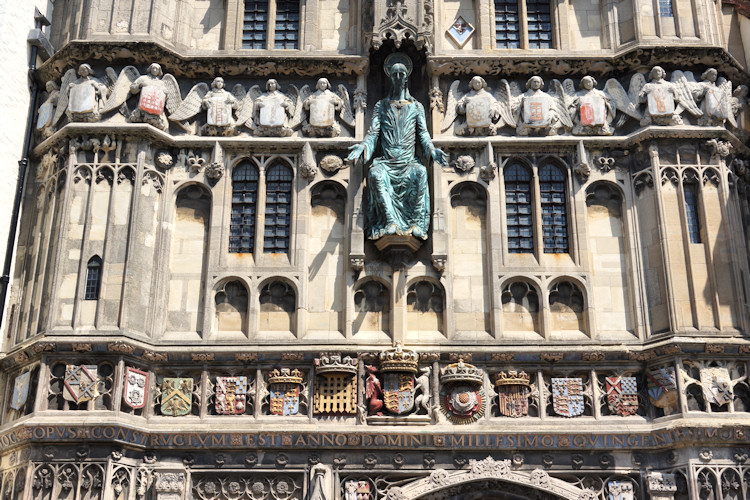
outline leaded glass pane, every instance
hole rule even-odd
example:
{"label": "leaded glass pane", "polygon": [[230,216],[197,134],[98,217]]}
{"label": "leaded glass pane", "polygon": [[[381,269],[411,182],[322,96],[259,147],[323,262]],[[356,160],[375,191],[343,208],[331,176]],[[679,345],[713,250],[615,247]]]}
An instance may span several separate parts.
{"label": "leaded glass pane", "polygon": [[496,42],[496,47],[513,49],[520,48],[519,9],[518,0],[495,0],[495,20]]}
{"label": "leaded glass pane", "polygon": [[258,169],[248,162],[243,162],[234,169],[232,180],[232,208],[230,224],[230,233],[229,252],[238,253],[253,253],[254,241],[258,179]]}
{"label": "leaded glass pane", "polygon": [[293,177],[292,171],[284,165],[275,165],[268,170],[266,181],[266,194],[264,240],[264,253],[288,253],[290,240],[291,206],[292,183]]}
{"label": "leaded glass pane", "polygon": [[533,249],[533,225],[531,203],[531,176],[529,170],[520,165],[515,164],[504,170],[505,185],[508,247],[510,253],[531,253]]}
{"label": "leaded glass pane", "polygon": [[540,171],[540,193],[542,213],[542,225],[543,245],[545,253],[568,253],[567,212],[565,194],[565,174],[558,168],[549,164],[542,167]]}

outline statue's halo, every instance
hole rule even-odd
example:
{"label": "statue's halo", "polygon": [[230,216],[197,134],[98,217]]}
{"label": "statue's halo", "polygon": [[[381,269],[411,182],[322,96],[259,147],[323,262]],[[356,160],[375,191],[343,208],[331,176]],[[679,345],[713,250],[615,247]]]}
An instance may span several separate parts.
{"label": "statue's halo", "polygon": [[413,68],[413,64],[411,59],[405,54],[399,52],[388,55],[384,62],[384,72],[389,76],[390,76],[392,68],[395,64],[400,63],[406,67],[407,71],[407,76],[411,75]]}

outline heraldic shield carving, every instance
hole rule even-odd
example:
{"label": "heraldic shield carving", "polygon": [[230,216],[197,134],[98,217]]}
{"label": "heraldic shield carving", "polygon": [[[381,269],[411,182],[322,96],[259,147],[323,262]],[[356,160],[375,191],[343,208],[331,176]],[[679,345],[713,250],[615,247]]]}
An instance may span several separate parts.
{"label": "heraldic shield carving", "polygon": [[677,408],[678,396],[676,384],[675,371],[673,367],[665,367],[647,372],[649,398],[652,404],[657,407],[670,411]]}
{"label": "heraldic shield carving", "polygon": [[215,396],[215,410],[217,414],[224,415],[231,415],[244,414],[246,407],[246,402],[248,381],[246,376],[235,376],[231,377],[216,377]]}
{"label": "heraldic shield carving", "polygon": [[64,399],[77,403],[82,403],[95,399],[98,395],[98,369],[97,365],[67,365],[64,378],[64,386],[63,395]]}
{"label": "heraldic shield carving", "polygon": [[622,416],[627,416],[634,415],[638,410],[639,405],[638,396],[637,382],[635,377],[622,376],[624,377],[605,377],[608,408],[615,414]]}
{"label": "heraldic shield carving", "polygon": [[530,376],[525,372],[512,370],[497,373],[495,377],[495,384],[497,388],[498,396],[498,409],[501,415],[512,417],[522,417],[528,415],[529,407],[529,396],[531,391]]}
{"label": "heraldic shield carving", "polygon": [[314,413],[318,415],[353,415],[357,413],[356,398],[356,376],[358,359],[347,356],[342,359],[341,354],[326,353],[315,359],[314,363],[316,368],[316,380],[314,398]]}
{"label": "heraldic shield carving", "polygon": [[160,410],[163,415],[172,416],[184,416],[190,413],[192,406],[192,394],[194,382],[192,378],[164,378],[161,388],[161,403]]}
{"label": "heraldic shield carving", "polygon": [[395,349],[380,353],[380,371],[382,375],[383,393],[383,400],[385,408],[393,414],[398,415],[406,414],[414,408],[415,394],[415,380],[414,376],[417,372],[419,356],[416,352],[403,349],[398,343]]}
{"label": "heraldic shield carving", "polygon": [[607,484],[608,496],[608,500],[634,500],[634,490],[632,482],[622,481],[609,481]]}
{"label": "heraldic shield carving", "polygon": [[346,481],[344,487],[344,500],[371,500],[371,487],[369,481],[363,480],[352,479]]}
{"label": "heraldic shield carving", "polygon": [[149,373],[130,367],[126,367],[125,378],[125,385],[123,393],[123,400],[128,406],[134,409],[139,409],[145,407],[146,393],[148,385]]}
{"label": "heraldic shield carving", "polygon": [[269,412],[273,414],[285,416],[298,414],[300,405],[300,389],[303,382],[303,374],[297,369],[281,368],[283,369],[275,369],[268,374],[268,379],[270,398]]}
{"label": "heraldic shield carving", "polygon": [[451,422],[464,424],[471,423],[479,419],[484,414],[486,406],[486,400],[483,388],[484,372],[473,365],[464,363],[460,358],[458,363],[451,364],[441,370],[440,379],[442,387],[440,392],[441,408]]}
{"label": "heraldic shield carving", "polygon": [[28,398],[31,372],[29,371],[19,375],[15,379],[13,393],[10,405],[12,409],[19,410],[24,406]]}
{"label": "heraldic shield carving", "polygon": [[724,367],[707,367],[700,370],[700,379],[704,397],[708,402],[717,406],[722,406],[731,402],[734,398],[732,382],[728,368]]}
{"label": "heraldic shield carving", "polygon": [[574,417],[582,415],[584,412],[583,379],[579,378],[551,378],[553,407],[555,413],[564,417]]}

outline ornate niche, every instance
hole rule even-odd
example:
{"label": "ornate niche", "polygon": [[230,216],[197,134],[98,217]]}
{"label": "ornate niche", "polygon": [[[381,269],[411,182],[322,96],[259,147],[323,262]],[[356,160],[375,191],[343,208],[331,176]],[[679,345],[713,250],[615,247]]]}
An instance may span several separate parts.
{"label": "ornate niche", "polygon": [[391,39],[398,49],[404,40],[412,40],[418,50],[425,48],[429,53],[433,47],[434,0],[388,0],[384,2],[365,2],[363,17],[363,28],[365,44],[376,50],[380,48],[384,41]]}

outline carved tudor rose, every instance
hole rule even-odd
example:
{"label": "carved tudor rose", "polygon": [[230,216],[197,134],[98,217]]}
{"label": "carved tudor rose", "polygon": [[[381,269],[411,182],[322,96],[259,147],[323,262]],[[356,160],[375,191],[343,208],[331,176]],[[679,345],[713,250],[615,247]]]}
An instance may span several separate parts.
{"label": "carved tudor rose", "polygon": [[383,400],[385,409],[396,415],[402,415],[408,413],[414,408],[415,394],[415,380],[414,376],[417,372],[419,356],[416,352],[403,349],[398,343],[396,348],[392,350],[381,352],[379,356],[380,360],[380,371],[382,378]]}
{"label": "carved tudor rose", "polygon": [[580,378],[551,378],[551,384],[554,413],[564,417],[574,417],[582,415],[584,411],[583,380]]}
{"label": "carved tudor rose", "polygon": [[82,403],[94,399],[99,395],[98,390],[98,369],[97,365],[67,365],[64,377],[64,386],[63,395],[64,399],[77,403]]}
{"label": "carved tudor rose", "polygon": [[19,410],[24,406],[28,398],[31,373],[32,372],[28,371],[15,377],[13,393],[10,405],[12,409]]}
{"label": "carved tudor rose", "polygon": [[484,372],[473,365],[464,363],[461,358],[457,363],[451,364],[441,370],[440,379],[442,386],[440,393],[442,411],[447,415],[448,419],[456,423],[470,423],[479,419],[484,413],[486,406],[486,399],[482,385],[484,380]]}
{"label": "carved tudor rose", "polygon": [[734,398],[733,387],[729,371],[726,367],[708,367],[700,369],[700,376],[704,397],[708,402],[717,406],[722,406],[731,402]]}
{"label": "carved tudor rose", "polygon": [[270,396],[270,403],[269,410],[272,414],[285,416],[298,414],[300,403],[300,389],[303,382],[303,374],[297,369],[282,368],[280,369],[275,369],[268,374],[268,380]]}
{"label": "carved tudor rose", "polygon": [[174,416],[184,416],[190,413],[192,406],[192,394],[194,382],[192,378],[172,378],[168,377],[163,380],[161,387],[161,401],[160,410],[163,415]]}
{"label": "carved tudor rose", "polygon": [[498,373],[495,377],[495,384],[497,388],[498,396],[498,410],[502,415],[510,417],[520,417],[528,415],[529,403],[529,395],[531,391],[529,375],[525,372],[512,370]]}
{"label": "carved tudor rose", "polygon": [[651,403],[655,406],[664,409],[666,413],[676,409],[678,401],[678,394],[676,384],[675,371],[673,367],[665,367],[647,372],[648,386],[648,390]]}
{"label": "carved tudor rose", "polygon": [[621,416],[628,416],[633,415],[637,412],[639,404],[638,401],[638,391],[636,377],[606,377],[605,381],[608,406],[611,412]]}
{"label": "carved tudor rose", "polygon": [[316,379],[314,399],[314,413],[318,415],[355,415],[357,410],[356,403],[356,376],[358,359],[347,356],[342,359],[341,354],[325,354],[314,360],[316,368]]}
{"label": "carved tudor rose", "polygon": [[228,415],[243,414],[246,409],[246,402],[248,383],[247,377],[243,376],[235,376],[231,377],[217,377],[215,389],[215,409],[217,414]]}
{"label": "carved tudor rose", "polygon": [[144,408],[145,404],[148,385],[149,373],[130,367],[126,367],[124,382],[123,401],[129,406],[134,409]]}

